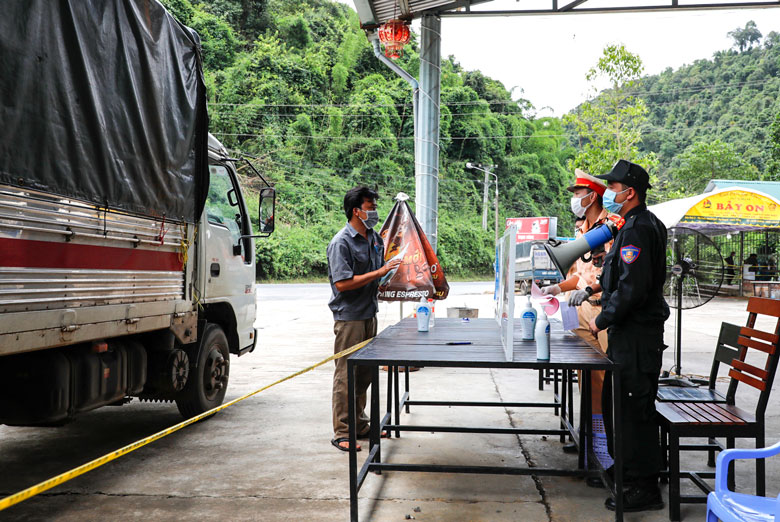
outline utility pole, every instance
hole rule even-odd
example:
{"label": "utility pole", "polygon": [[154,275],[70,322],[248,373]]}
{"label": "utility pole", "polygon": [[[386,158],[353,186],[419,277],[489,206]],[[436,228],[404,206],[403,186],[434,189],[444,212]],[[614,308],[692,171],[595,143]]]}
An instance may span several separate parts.
{"label": "utility pole", "polygon": [[491,173],[495,178],[495,240],[497,244],[499,237],[499,213],[498,180],[496,175]]}
{"label": "utility pole", "polygon": [[488,201],[489,175],[488,171],[485,171],[483,187],[483,209],[482,224],[483,230],[487,230]]}
{"label": "utility pole", "polygon": [[483,165],[466,162],[466,168],[470,170],[478,170],[484,172],[483,201],[483,211],[482,222],[483,230],[487,230],[488,200],[488,194],[490,179],[489,175],[495,177],[495,199],[494,203],[495,211],[495,228],[496,242],[498,239],[498,184],[497,176],[489,170],[496,167],[492,165],[483,168]]}

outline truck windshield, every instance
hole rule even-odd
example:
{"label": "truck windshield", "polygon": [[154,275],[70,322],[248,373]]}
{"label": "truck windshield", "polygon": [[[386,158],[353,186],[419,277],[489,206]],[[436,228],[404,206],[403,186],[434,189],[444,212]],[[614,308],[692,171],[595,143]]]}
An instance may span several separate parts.
{"label": "truck windshield", "polygon": [[234,191],[231,198],[229,194],[234,188],[226,167],[221,165],[210,165],[210,184],[206,204],[207,219],[210,223],[226,227],[230,231],[237,245],[241,236],[241,211],[238,205],[238,196]]}

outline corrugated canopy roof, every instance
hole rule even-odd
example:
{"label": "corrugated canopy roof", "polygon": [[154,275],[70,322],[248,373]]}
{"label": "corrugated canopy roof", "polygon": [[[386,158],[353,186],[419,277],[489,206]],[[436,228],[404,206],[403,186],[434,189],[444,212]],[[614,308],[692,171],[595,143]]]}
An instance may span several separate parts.
{"label": "corrugated canopy roof", "polygon": [[456,3],[463,5],[463,2],[453,2],[453,0],[354,0],[355,6],[359,16],[361,23],[364,28],[370,28],[381,24],[391,19],[398,18],[409,20],[421,16],[425,11],[436,10],[450,6],[454,9]]}
{"label": "corrugated canopy roof", "polygon": [[436,14],[440,16],[492,16],[537,15],[588,13],[671,11],[690,10],[780,7],[779,0],[614,0],[516,0],[516,9],[506,10],[471,10],[473,6],[490,2],[492,0],[353,0],[362,25],[364,29],[372,29],[394,18],[409,20],[428,14]]}

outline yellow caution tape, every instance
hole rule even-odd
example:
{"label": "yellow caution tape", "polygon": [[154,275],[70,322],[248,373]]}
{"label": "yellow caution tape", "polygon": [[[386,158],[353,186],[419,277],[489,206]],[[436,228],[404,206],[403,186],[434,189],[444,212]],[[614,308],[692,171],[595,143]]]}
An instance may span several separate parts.
{"label": "yellow caution tape", "polygon": [[121,448],[24,490],[8,496],[0,500],[0,511],[1,511],[88,472],[104,465],[118,458],[175,432],[204,418],[214,414],[276,385],[308,372],[333,360],[347,356],[361,349],[373,339],[369,339],[362,342],[301,370],[280,379],[259,389],[214,408],[154,434],[125,446]]}

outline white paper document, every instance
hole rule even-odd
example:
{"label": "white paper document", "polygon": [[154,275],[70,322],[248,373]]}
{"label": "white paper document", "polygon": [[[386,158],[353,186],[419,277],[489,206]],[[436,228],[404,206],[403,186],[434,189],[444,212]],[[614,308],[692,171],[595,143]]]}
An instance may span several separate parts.
{"label": "white paper document", "polygon": [[577,313],[577,307],[569,306],[566,301],[560,301],[560,311],[564,330],[572,330],[576,329],[579,325],[579,321]]}

